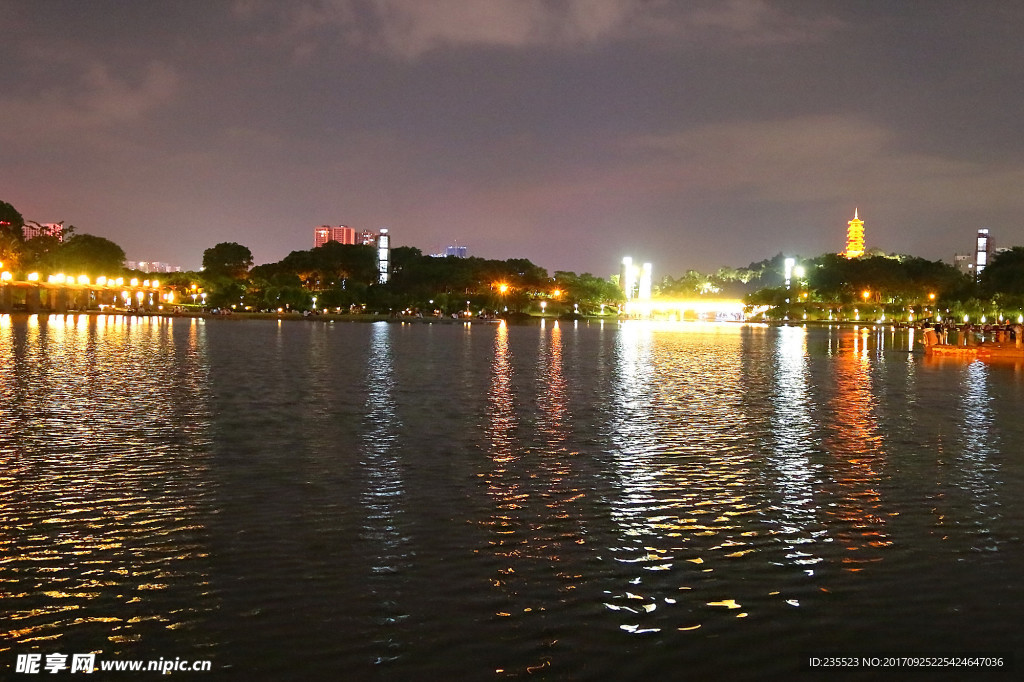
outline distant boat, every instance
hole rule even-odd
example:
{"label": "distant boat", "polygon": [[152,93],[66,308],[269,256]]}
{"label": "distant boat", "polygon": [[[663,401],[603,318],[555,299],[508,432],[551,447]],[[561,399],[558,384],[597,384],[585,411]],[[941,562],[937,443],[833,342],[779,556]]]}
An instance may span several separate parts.
{"label": "distant boat", "polygon": [[924,330],[924,337],[923,341],[926,355],[939,356],[945,356],[982,359],[1019,359],[1024,360],[1024,346],[1019,338],[1016,342],[984,342],[972,345],[962,345],[939,343],[937,334],[934,329],[928,328]]}

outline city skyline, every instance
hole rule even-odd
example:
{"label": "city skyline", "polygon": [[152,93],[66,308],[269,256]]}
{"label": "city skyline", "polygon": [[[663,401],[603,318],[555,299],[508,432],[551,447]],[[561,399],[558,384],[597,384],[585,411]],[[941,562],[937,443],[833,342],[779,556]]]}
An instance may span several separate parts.
{"label": "city skyline", "polygon": [[971,251],[978,229],[990,228],[1002,247],[1024,243],[1023,157],[1017,128],[1024,8],[1012,3],[937,2],[895,6],[873,3],[742,0],[677,4],[634,0],[511,2],[305,0],[284,5],[247,1],[221,4],[117,1],[22,3],[0,0],[0,19],[9,29],[0,71],[3,199],[40,224],[61,221],[122,244],[129,257],[198,267],[203,250],[226,240],[248,245],[257,263],[274,262],[309,246],[309,228],[343,216],[345,224],[373,230],[389,225],[401,244],[428,252],[456,236],[482,258],[524,257],[546,268],[609,275],[625,251],[667,273],[743,265],[780,253],[807,255],[842,251],[845,227],[855,206],[870,224],[865,247],[952,262],[954,254]]}

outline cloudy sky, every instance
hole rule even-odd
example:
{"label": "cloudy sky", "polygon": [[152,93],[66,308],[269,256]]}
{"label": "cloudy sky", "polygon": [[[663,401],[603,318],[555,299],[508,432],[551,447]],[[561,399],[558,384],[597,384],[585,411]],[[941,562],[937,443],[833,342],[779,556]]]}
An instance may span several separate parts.
{"label": "cloudy sky", "polygon": [[998,246],[1024,245],[1024,3],[1014,1],[750,0],[0,0],[0,197],[39,223],[62,221],[122,244],[131,260],[159,260],[195,269],[205,249],[223,240],[243,243],[261,264],[312,246],[312,229],[319,224],[391,229],[397,243],[433,252],[455,242],[484,258],[524,257],[552,270],[612,274],[623,254],[654,262],[656,275],[743,265],[781,252],[811,256],[842,249],[846,224],[858,207],[870,247],[946,260],[970,249],[976,228],[989,227]]}

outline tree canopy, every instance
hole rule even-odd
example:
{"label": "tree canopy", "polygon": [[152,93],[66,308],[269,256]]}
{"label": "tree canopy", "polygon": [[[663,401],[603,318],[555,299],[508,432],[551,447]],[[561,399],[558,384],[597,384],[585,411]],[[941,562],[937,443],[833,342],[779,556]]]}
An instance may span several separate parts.
{"label": "tree canopy", "polygon": [[0,236],[10,236],[19,241],[24,241],[24,235],[22,229],[24,225],[24,220],[22,215],[10,204],[0,200]]}
{"label": "tree canopy", "polygon": [[57,260],[60,268],[69,274],[86,273],[92,273],[97,275],[105,273],[117,273],[124,269],[125,253],[119,245],[105,238],[87,234],[77,234],[72,236],[57,249]]}
{"label": "tree canopy", "polygon": [[233,279],[241,279],[245,278],[253,264],[253,259],[250,249],[240,244],[232,242],[223,242],[203,251],[203,267],[205,272],[212,276],[221,276]]}
{"label": "tree canopy", "polygon": [[1017,296],[1024,295],[1024,247],[1017,246],[1010,249],[996,254],[988,265],[981,273],[980,282],[984,290],[990,294],[998,292]]}

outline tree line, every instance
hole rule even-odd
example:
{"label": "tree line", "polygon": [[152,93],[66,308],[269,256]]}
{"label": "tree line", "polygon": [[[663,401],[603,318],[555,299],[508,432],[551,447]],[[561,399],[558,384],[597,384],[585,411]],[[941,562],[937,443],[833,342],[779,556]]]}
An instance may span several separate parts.
{"label": "tree line", "polygon": [[89,234],[77,233],[74,226],[59,224],[55,232],[49,231],[29,239],[25,239],[24,228],[33,224],[25,221],[21,214],[10,204],[0,201],[0,260],[5,271],[11,272],[70,273],[92,273],[107,275],[118,274],[124,270],[125,254],[122,248],[110,240]]}
{"label": "tree line", "polygon": [[[256,310],[305,310],[319,308],[381,312],[410,311],[450,313],[484,308],[501,312],[536,311],[542,301],[550,312],[594,313],[624,301],[615,276],[608,278],[557,270],[553,274],[525,259],[500,260],[428,256],[415,247],[401,246],[391,249],[392,272],[387,284],[379,283],[374,247],[331,242],[309,250],[294,251],[279,262],[254,266],[251,250],[240,244],[226,241],[204,251],[202,271],[164,274],[162,281],[178,292],[178,301],[189,302],[191,293],[203,292],[206,306]],[[942,262],[876,251],[852,260],[837,254],[795,259],[798,267],[787,287],[783,253],[741,268],[723,267],[710,274],[691,269],[678,277],[664,276],[653,286],[655,296],[670,298],[740,298],[767,316],[779,319],[812,311],[875,310],[893,315],[903,311],[929,309],[977,316],[1001,310],[1024,310],[1024,246],[997,252],[978,279]],[[24,239],[25,220],[13,206],[0,200],[0,261],[5,271],[109,275],[124,271],[125,255],[120,246],[102,237],[77,233],[73,226],[60,226],[62,239],[52,233]]]}
{"label": "tree line", "polygon": [[501,260],[428,256],[415,247],[401,246],[391,249],[391,271],[387,283],[380,283],[374,247],[330,242],[310,250],[294,251],[279,262],[253,266],[251,251],[242,245],[228,241],[204,251],[202,272],[175,273],[165,280],[167,284],[187,288],[198,280],[208,292],[207,305],[215,307],[231,306],[254,310],[307,310],[314,306],[318,309],[357,309],[380,313],[401,311],[445,314],[484,309],[496,313],[534,311],[542,299],[552,312],[596,312],[603,306],[616,306],[624,299],[616,284],[587,273],[556,271],[552,277],[547,270],[523,258]]}

